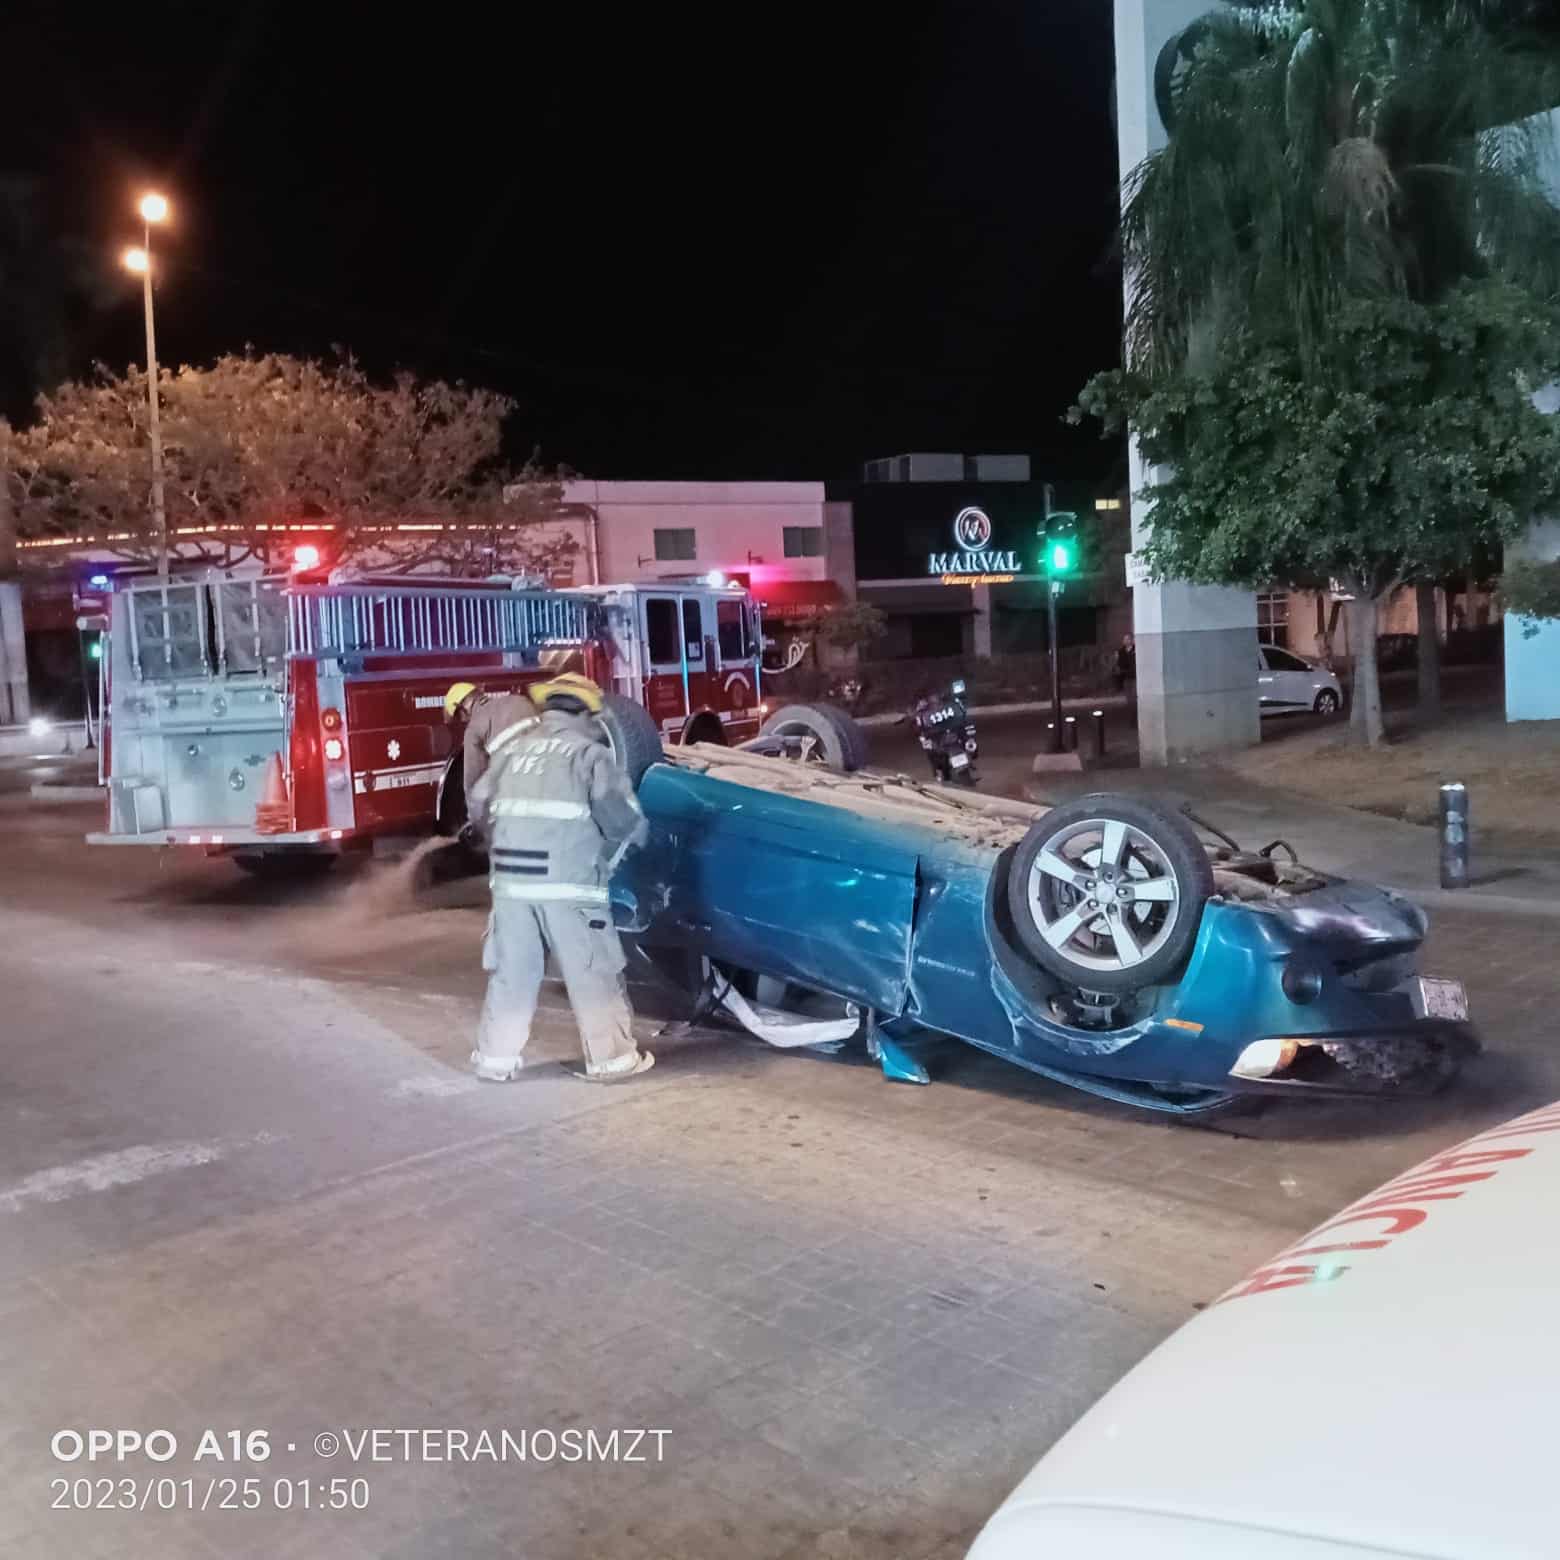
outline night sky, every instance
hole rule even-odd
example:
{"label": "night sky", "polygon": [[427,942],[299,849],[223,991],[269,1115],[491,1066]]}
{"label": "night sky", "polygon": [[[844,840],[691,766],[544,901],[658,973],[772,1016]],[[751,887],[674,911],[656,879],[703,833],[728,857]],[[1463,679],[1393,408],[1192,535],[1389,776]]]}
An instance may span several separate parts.
{"label": "night sky", "polygon": [[16,299],[55,297],[65,332],[47,332],[75,372],[99,358],[119,367],[142,354],[139,290],[113,264],[135,233],[133,198],[147,183],[166,190],[176,207],[157,308],[163,360],[193,362],[244,346],[314,353],[345,345],[376,372],[397,366],[489,384],[517,398],[516,450],[599,477],[850,477],[863,459],[915,449],[1033,451],[1048,475],[1109,476],[1118,452],[1058,419],[1088,374],[1117,360],[1118,284],[1110,253],[1116,191],[1109,0],[964,0],[897,6],[673,7],[279,4],[34,5],[13,0],[0,23],[0,262],[5,263],[0,400],[13,416],[27,398]]}

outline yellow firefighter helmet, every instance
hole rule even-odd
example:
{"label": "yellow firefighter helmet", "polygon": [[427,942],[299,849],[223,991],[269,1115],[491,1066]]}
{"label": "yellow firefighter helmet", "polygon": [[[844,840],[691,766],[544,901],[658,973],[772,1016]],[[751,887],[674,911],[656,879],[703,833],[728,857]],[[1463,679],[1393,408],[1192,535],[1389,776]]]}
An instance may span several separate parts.
{"label": "yellow firefighter helmet", "polygon": [[603,690],[592,680],[578,673],[567,672],[547,680],[533,683],[525,690],[531,700],[539,709],[558,708],[574,713],[600,714],[604,706]]}
{"label": "yellow firefighter helmet", "polygon": [[452,720],[464,703],[478,691],[474,684],[464,681],[453,683],[444,697],[443,709],[446,720]]}

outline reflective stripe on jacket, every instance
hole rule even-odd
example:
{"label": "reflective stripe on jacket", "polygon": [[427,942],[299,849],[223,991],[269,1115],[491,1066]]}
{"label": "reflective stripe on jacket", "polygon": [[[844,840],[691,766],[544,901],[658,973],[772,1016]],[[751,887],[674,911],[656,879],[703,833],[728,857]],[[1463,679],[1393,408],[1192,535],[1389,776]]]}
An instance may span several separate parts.
{"label": "reflective stripe on jacket", "polygon": [[649,830],[632,788],[588,718],[550,710],[500,748],[478,793],[490,838],[490,881],[495,897],[539,901],[607,902],[608,858],[621,847],[641,839]]}
{"label": "reflective stripe on jacket", "polygon": [[474,790],[489,768],[494,758],[508,744],[537,723],[540,714],[525,694],[492,694],[479,696],[467,724],[464,739],[464,786],[469,817],[475,818],[479,810],[475,802]]}

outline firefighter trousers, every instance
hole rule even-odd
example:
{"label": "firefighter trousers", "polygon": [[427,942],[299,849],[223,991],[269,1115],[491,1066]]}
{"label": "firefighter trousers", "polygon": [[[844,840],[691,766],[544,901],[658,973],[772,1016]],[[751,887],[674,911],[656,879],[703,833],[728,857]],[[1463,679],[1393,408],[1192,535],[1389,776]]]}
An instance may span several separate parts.
{"label": "firefighter trousers", "polygon": [[552,951],[579,1028],[587,1067],[594,1070],[636,1050],[624,973],[625,960],[608,905],[496,899],[484,939],[483,965],[489,976],[478,1032],[478,1059],[485,1069],[502,1071],[506,1065],[519,1069],[530,1035],[545,970],[546,952]]}

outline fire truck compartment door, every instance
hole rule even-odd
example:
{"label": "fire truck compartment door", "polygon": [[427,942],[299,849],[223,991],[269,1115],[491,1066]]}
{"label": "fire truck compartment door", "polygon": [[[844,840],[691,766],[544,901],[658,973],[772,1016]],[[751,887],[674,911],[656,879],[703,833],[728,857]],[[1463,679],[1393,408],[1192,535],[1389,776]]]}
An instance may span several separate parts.
{"label": "fire truck compartment door", "polygon": [[[115,831],[139,833],[166,827],[242,826],[252,823],[271,757],[283,750],[283,729],[274,692],[226,689],[203,689],[189,698],[186,715],[182,696],[171,709],[161,706],[153,716],[121,716],[115,727]],[[221,714],[212,709],[213,701],[221,706]]]}
{"label": "fire truck compartment door", "polygon": [[159,786],[134,780],[110,780],[110,833],[136,835],[162,831],[166,824],[163,792]]}

